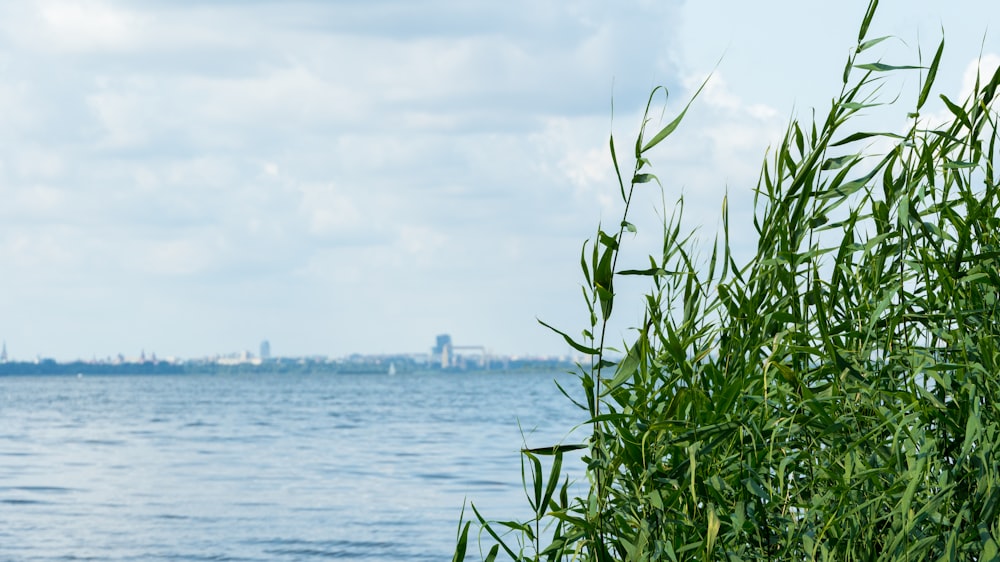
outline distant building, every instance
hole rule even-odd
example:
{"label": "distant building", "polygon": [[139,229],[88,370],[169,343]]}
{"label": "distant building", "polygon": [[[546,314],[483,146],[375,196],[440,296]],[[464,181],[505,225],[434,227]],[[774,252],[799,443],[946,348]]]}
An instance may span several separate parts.
{"label": "distant building", "polygon": [[453,346],[451,336],[448,334],[441,334],[436,337],[436,345],[432,350],[432,361],[440,361],[441,368],[449,368],[452,364],[452,350]]}
{"label": "distant building", "polygon": [[5,363],[8,361],[8,357],[5,340],[4,339],[2,346],[2,351],[0,351],[0,363]]}
{"label": "distant building", "polygon": [[263,340],[260,344],[260,351],[259,355],[260,359],[265,361],[271,359],[271,353],[270,344],[268,340]]}

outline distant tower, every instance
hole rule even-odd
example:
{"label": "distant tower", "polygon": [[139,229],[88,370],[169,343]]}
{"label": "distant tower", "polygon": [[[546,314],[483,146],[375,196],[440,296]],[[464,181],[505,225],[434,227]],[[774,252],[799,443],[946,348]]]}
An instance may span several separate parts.
{"label": "distant tower", "polygon": [[432,351],[432,356],[439,359],[440,361],[441,368],[447,368],[451,366],[452,360],[452,342],[450,334],[441,334],[436,337],[436,345]]}
{"label": "distant tower", "polygon": [[8,356],[6,348],[6,343],[4,339],[2,346],[2,350],[0,350],[0,363],[6,363],[8,360]]}
{"label": "distant tower", "polygon": [[268,340],[263,340],[260,344],[260,351],[259,355],[261,360],[267,360],[271,358],[270,344]]}

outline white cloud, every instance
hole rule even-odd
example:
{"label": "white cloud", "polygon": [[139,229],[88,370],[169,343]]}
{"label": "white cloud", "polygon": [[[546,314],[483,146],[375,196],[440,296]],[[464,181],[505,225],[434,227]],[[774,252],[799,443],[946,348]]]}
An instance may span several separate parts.
{"label": "white cloud", "polygon": [[157,115],[155,108],[150,106],[143,97],[133,92],[105,92],[89,95],[88,103],[102,127],[104,132],[98,145],[103,148],[115,149],[136,147],[146,143],[152,131],[150,126],[151,116]]}
{"label": "white cloud", "polygon": [[111,49],[124,49],[134,44],[142,34],[144,19],[135,14],[105,2],[93,0],[73,1],[43,1],[37,5],[42,27],[35,30],[37,45],[45,48],[63,51],[87,51]]}
{"label": "white cloud", "polygon": [[969,62],[962,77],[962,84],[957,101],[963,101],[971,95],[977,82],[982,86],[989,82],[1000,66],[1000,55],[993,53],[984,53],[982,57]]}
{"label": "white cloud", "polygon": [[220,128],[245,128],[250,130],[277,129],[286,134],[296,129],[304,132],[349,123],[358,123],[371,113],[372,109],[367,97],[349,84],[334,82],[303,66],[286,66],[266,69],[257,75],[249,77],[221,78],[194,77],[181,81],[178,95],[192,102],[191,106],[181,109],[182,115],[190,118],[192,123],[201,123]]}
{"label": "white cloud", "polygon": [[179,276],[187,276],[203,273],[214,266],[218,265],[221,253],[225,253],[228,249],[225,240],[217,237],[211,237],[207,240],[203,237],[179,239],[151,241],[137,249],[140,253],[136,258],[145,272],[156,275]]}
{"label": "white cloud", "polygon": [[41,180],[51,180],[62,177],[66,172],[65,157],[57,151],[36,145],[20,146],[11,163],[13,169],[19,177]]}
{"label": "white cloud", "polygon": [[[0,112],[0,139],[9,138],[13,140],[19,134],[31,131],[38,124],[39,118],[35,106],[31,103],[32,97],[31,85],[23,77],[19,78],[10,77],[6,83],[0,84],[0,107],[8,109]],[[0,71],[8,66],[4,60],[4,54],[0,50]]]}
{"label": "white cloud", "polygon": [[447,236],[429,226],[421,226],[403,225],[398,230],[398,243],[404,252],[407,261],[419,265],[426,265],[433,260],[442,258],[447,259],[452,256],[447,255],[439,256],[438,252],[444,250],[449,240]]}
{"label": "white cloud", "polygon": [[18,213],[26,213],[42,219],[50,219],[58,213],[66,211],[67,196],[63,190],[45,185],[32,185],[18,190],[14,197],[9,202]]}
{"label": "white cloud", "polygon": [[[940,77],[936,80],[934,93],[928,101],[920,116],[920,127],[933,129],[954,121],[955,116],[948,107],[937,98],[937,94],[945,95],[950,101],[960,106],[966,105],[974,89],[978,78],[981,87],[989,81],[1000,65],[1000,55],[993,53],[984,53],[981,57],[977,57],[966,62],[960,78],[956,77],[954,81],[944,80]],[[912,125],[911,119],[905,119],[896,128],[899,133],[904,134]],[[893,144],[889,141],[885,140],[880,142],[880,146],[886,151]]]}
{"label": "white cloud", "polygon": [[305,185],[300,187],[301,195],[300,211],[305,217],[310,234],[320,237],[351,236],[364,229],[365,223],[361,212],[353,199],[341,190],[330,184],[324,185]]}

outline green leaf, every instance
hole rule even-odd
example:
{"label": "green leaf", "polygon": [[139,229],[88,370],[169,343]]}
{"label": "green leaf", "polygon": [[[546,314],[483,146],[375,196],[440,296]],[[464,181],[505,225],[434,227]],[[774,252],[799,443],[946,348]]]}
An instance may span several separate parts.
{"label": "green leaf", "polygon": [[882,314],[889,306],[895,295],[894,291],[886,291],[886,293],[869,317],[867,332],[871,333]]}
{"label": "green leaf", "polygon": [[860,140],[862,140],[873,137],[883,137],[899,139],[906,138],[901,135],[893,133],[879,132],[856,132],[838,141],[832,143],[828,146],[835,147],[851,143]]}
{"label": "green leaf", "polygon": [[962,124],[967,128],[972,129],[972,124],[965,109],[951,101],[943,94],[939,96],[946,106],[955,116],[959,118]]}
{"label": "green leaf", "polygon": [[495,523],[502,526],[514,531],[519,531],[528,534],[533,534],[532,530],[529,524],[512,520],[506,520],[504,521],[496,521]]}
{"label": "green leaf", "polygon": [[598,295],[602,313],[602,317],[605,321],[610,317],[613,309],[614,293],[600,284],[597,284],[595,288]]}
{"label": "green leaf", "polygon": [[875,107],[882,105],[878,103],[870,103],[848,102],[843,102],[839,105],[842,107],[853,110],[858,110]]}
{"label": "green leaf", "polygon": [[911,504],[918,485],[922,482],[923,478],[922,472],[926,461],[926,456],[922,455],[917,458],[917,463],[915,467],[902,475],[903,479],[908,477],[909,481],[901,500],[899,512],[904,515],[909,513]]}
{"label": "green leaf", "polygon": [[567,343],[574,349],[586,355],[597,355],[600,353],[598,349],[590,347],[588,347],[578,343],[567,334],[555,328],[539,319],[536,319],[540,324],[562,336]]}
{"label": "green leaf", "polygon": [[537,455],[545,456],[549,456],[571,451],[573,451],[587,448],[587,445],[583,444],[572,444],[568,445],[558,445],[547,447],[524,449],[521,451]]}
{"label": "green leaf", "polygon": [[863,41],[876,11],[878,4],[878,0],[871,0],[865,14],[859,31],[858,42],[863,45]]}
{"label": "green leaf", "polygon": [[609,249],[613,250],[618,249],[619,243],[616,237],[607,234],[600,230],[598,233],[600,243]]}
{"label": "green leaf", "polygon": [[859,53],[864,51],[882,42],[887,39],[891,38],[893,36],[884,36],[865,41],[858,46],[857,51]]}
{"label": "green leaf", "polygon": [[984,523],[980,523],[979,532],[981,539],[982,547],[981,556],[977,559],[981,562],[1000,562],[1000,550],[996,541]]}
{"label": "green leaf", "polygon": [[721,524],[714,506],[709,503],[708,510],[707,532],[706,543],[706,560],[713,559],[712,554]]}
{"label": "green leaf", "polygon": [[617,275],[638,276],[661,276],[671,274],[681,274],[681,272],[669,272],[658,267],[646,268],[648,269],[638,270],[632,269],[619,271]]}
{"label": "green leaf", "polygon": [[485,529],[490,536],[496,541],[496,543],[502,547],[512,560],[518,560],[520,559],[514,552],[500,537],[493,528],[480,513],[473,503],[472,508],[483,529]]}
{"label": "green leaf", "polygon": [[969,284],[975,282],[986,282],[990,281],[990,273],[980,271],[972,274],[967,275],[959,279],[959,283],[964,284]]}
{"label": "green leaf", "polygon": [[965,432],[965,436],[961,451],[962,458],[968,458],[974,446],[980,439],[980,435],[982,427],[979,415],[974,411],[970,413],[966,423]]}
{"label": "green leaf", "polygon": [[614,298],[614,294],[612,289],[613,279],[613,273],[612,266],[617,248],[617,240],[602,233],[601,240],[607,246],[601,256],[593,275],[594,279],[594,287],[601,305],[602,317],[605,321],[610,317]]}
{"label": "green leaf", "polygon": [[829,222],[829,218],[825,215],[820,215],[810,219],[809,224],[810,228],[816,228],[825,224]]}
{"label": "green leaf", "polygon": [[787,312],[781,311],[776,311],[770,315],[773,320],[778,322],[787,323],[801,323],[801,319],[794,315]]}
{"label": "green leaf", "polygon": [[630,348],[625,357],[618,363],[616,372],[613,378],[606,386],[603,393],[608,394],[634,375],[641,363],[643,352],[645,345],[645,337],[641,335]]}
{"label": "green leaf", "polygon": [[938,47],[932,62],[928,70],[928,74],[925,80],[918,99],[917,106],[918,111],[923,106],[932,88],[937,72],[944,46],[944,39],[942,39]]}
{"label": "green leaf", "polygon": [[465,558],[467,551],[468,532],[469,532],[471,521],[465,523],[464,527],[461,532],[457,542],[456,549],[452,559],[453,562],[463,562]]}
{"label": "green leaf", "polygon": [[[640,153],[644,153],[654,147],[671,134],[679,125],[693,102],[701,92],[712,76],[709,75],[692,96],[679,115],[664,127],[648,142],[641,148]],[[655,94],[655,88],[653,94]],[[652,99],[652,93],[650,99]]]}
{"label": "green leaf", "polygon": [[755,479],[751,478],[746,478],[744,482],[746,489],[754,495],[764,500],[769,501],[771,496],[757,483]]}
{"label": "green leaf", "polygon": [[689,482],[689,487],[693,505],[698,503],[698,498],[696,492],[696,488],[695,484],[696,480],[697,458],[697,454],[700,448],[701,442],[696,442],[687,447],[689,466],[688,464]]}
{"label": "green leaf", "polygon": [[614,135],[609,135],[609,150],[611,154],[616,177],[620,188],[620,193],[623,200],[628,200],[625,191],[624,184],[617,157],[617,155],[614,143]]}
{"label": "green leaf", "polygon": [[858,155],[852,155],[830,158],[823,162],[821,169],[824,170],[832,170],[841,168],[858,160]]}
{"label": "green leaf", "polygon": [[536,517],[540,517],[545,512],[547,505],[542,502],[542,468],[540,459],[536,456],[526,452],[522,455],[528,458],[530,462],[532,478],[533,498],[529,498],[529,503],[531,503],[536,512]]}
{"label": "green leaf", "polygon": [[870,173],[865,176],[853,180],[831,189],[819,196],[822,199],[828,199],[836,196],[847,197],[853,194],[867,185],[878,172],[878,168],[874,168]]}
{"label": "green leaf", "polygon": [[856,65],[857,68],[879,72],[883,72],[899,70],[910,70],[919,69],[923,68],[919,66],[903,65],[891,65],[877,62],[875,63],[868,63]]}
{"label": "green leaf", "polygon": [[562,453],[556,453],[554,457],[546,487],[539,506],[536,513],[538,517],[542,517],[548,509],[548,507],[554,492],[558,485],[559,479],[561,473],[562,457]]}

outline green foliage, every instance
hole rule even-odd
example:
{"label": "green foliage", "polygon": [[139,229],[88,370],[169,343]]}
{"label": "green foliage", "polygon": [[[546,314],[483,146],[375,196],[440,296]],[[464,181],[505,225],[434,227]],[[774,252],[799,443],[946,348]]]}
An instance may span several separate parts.
{"label": "green foliage", "polygon": [[[558,485],[565,446],[523,452],[525,489],[535,517],[528,522],[491,522],[475,512],[482,529],[497,543],[485,559],[504,553],[514,560],[1000,560],[1000,217],[1000,194],[995,169],[998,116],[992,107],[1000,81],[1000,70],[962,102],[942,98],[952,118],[932,128],[918,116],[931,92],[944,43],[927,67],[856,61],[881,39],[865,39],[878,2],[871,2],[843,76],[843,86],[824,119],[806,124],[791,120],[783,139],[764,164],[755,194],[756,254],[744,265],[731,252],[729,215],[723,199],[722,230],[707,260],[699,260],[695,240],[681,229],[682,205],[664,222],[662,252],[641,269],[617,270],[622,234],[635,228],[627,219],[634,188],[656,181],[646,153],[674,132],[684,112],[646,141],[646,117],[635,145],[635,165],[630,182],[623,182],[613,139],[610,144],[625,210],[618,232],[600,231],[581,256],[590,321],[582,341],[558,332],[592,361],[580,373],[591,433],[584,458],[590,485],[587,497],[567,498],[568,484]],[[915,71],[923,75],[910,128],[905,134],[858,132],[849,125],[860,110],[892,109],[876,98],[879,84],[887,73]],[[619,362],[607,359],[604,333],[615,300],[614,281],[623,274],[648,277],[645,320]]]}

